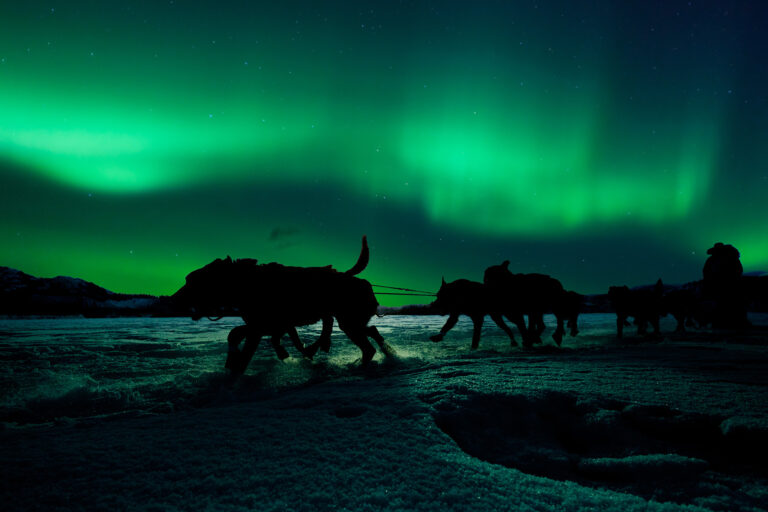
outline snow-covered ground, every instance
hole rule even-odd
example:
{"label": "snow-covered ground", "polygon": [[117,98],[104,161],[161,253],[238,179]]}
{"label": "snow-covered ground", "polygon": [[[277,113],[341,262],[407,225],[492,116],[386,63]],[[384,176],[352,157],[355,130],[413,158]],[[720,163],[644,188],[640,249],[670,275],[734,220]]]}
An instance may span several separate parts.
{"label": "snow-covered ground", "polygon": [[[359,350],[335,329],[331,354],[319,353],[314,362],[300,359],[288,341],[283,343],[294,357],[280,363],[264,341],[245,376],[235,381],[223,371],[226,332],[238,321],[196,322],[185,319],[40,319],[0,321],[0,483],[3,510],[474,510],[768,510],[768,334],[698,333],[649,341],[630,336],[621,343],[614,338],[615,315],[592,314],[580,318],[581,334],[556,348],[550,340],[530,351],[510,347],[506,337],[488,321],[478,351],[470,352],[471,324],[463,318],[440,344],[428,341],[446,317],[390,316],[372,320],[399,355],[386,359],[379,354],[366,369],[359,366]],[[319,335],[319,325],[299,330],[306,342]],[[768,316],[754,316],[755,322],[768,325]]]}

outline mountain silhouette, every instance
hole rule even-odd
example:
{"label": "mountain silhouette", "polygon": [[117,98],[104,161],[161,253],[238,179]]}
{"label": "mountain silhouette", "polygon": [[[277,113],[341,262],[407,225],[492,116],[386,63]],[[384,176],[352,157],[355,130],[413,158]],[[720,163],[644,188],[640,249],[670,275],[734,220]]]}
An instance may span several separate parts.
{"label": "mountain silhouette", "polygon": [[88,317],[133,316],[177,316],[172,304],[168,298],[142,294],[121,294],[110,291],[93,283],[77,278],[61,276],[50,278],[39,278],[9,267],[0,267],[0,315],[15,316],[26,316],[30,315],[51,316],[78,315]]}

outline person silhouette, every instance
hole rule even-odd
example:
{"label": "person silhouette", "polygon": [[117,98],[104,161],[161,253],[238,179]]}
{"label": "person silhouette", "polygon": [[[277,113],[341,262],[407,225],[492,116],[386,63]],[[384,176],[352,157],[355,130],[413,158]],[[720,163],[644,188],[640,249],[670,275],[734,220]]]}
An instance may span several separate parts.
{"label": "person silhouette", "polygon": [[743,328],[749,325],[746,312],[746,303],[742,288],[742,281],[743,267],[740,261],[740,253],[733,245],[717,242],[714,246],[707,250],[708,257],[703,268],[703,293],[705,298],[712,301],[714,305],[711,318],[712,326],[716,328]]}

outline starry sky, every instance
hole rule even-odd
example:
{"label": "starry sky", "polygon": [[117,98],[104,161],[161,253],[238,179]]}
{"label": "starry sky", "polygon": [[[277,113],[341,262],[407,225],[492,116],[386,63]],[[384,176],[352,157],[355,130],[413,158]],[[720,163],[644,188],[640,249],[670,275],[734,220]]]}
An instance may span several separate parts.
{"label": "starry sky", "polygon": [[[182,285],[186,273],[226,254],[296,265],[350,267],[356,259],[363,233],[369,236],[372,261],[361,276],[376,283],[435,291],[443,277],[481,280],[484,268],[509,258],[513,272],[547,272],[581,293],[604,292],[610,284],[648,284],[660,277],[673,284],[700,278],[706,250],[719,240],[737,246],[746,270],[768,270],[768,38],[764,30],[768,3],[743,1],[606,1],[590,0],[371,2],[36,1],[2,3],[0,15],[0,263],[38,276],[75,275],[117,292],[170,294]],[[424,298],[380,296],[382,304],[425,302]]]}

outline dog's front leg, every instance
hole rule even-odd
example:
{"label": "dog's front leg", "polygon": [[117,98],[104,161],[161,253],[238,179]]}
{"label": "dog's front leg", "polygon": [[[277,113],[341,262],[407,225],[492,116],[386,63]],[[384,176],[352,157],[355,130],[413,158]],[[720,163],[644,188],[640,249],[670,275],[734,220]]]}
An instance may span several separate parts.
{"label": "dog's front leg", "polygon": [[330,349],[332,329],[333,329],[333,316],[322,317],[322,329],[321,334],[316,343],[317,343],[324,352],[328,353]]}
{"label": "dog's front leg", "polygon": [[442,340],[447,333],[454,327],[458,320],[459,315],[453,312],[449,317],[444,325],[438,334],[430,337],[430,340],[434,342],[438,342]]}
{"label": "dog's front leg", "polygon": [[241,358],[242,354],[239,348],[240,343],[246,338],[249,329],[247,325],[242,325],[234,328],[230,331],[227,338],[228,342],[228,352],[225,367],[226,368],[234,372],[238,372],[241,365]]}
{"label": "dog's front leg", "polygon": [[502,316],[498,313],[490,314],[491,318],[496,324],[500,328],[510,337],[511,346],[518,346],[516,341],[512,330],[504,321]]}
{"label": "dog's front leg", "polygon": [[484,317],[481,313],[480,315],[471,316],[473,323],[473,335],[472,340],[471,349],[474,350],[478,348],[481,335],[482,327],[484,321]]}
{"label": "dog's front leg", "polygon": [[311,360],[316,352],[316,347],[313,351],[312,347],[314,346],[305,347],[299,336],[297,331],[295,327],[290,327],[287,332],[295,348],[305,357]]}
{"label": "dog's front leg", "polygon": [[282,333],[279,333],[271,335],[270,342],[276,354],[281,361],[289,357],[289,355],[285,348],[281,346],[281,341]]}

